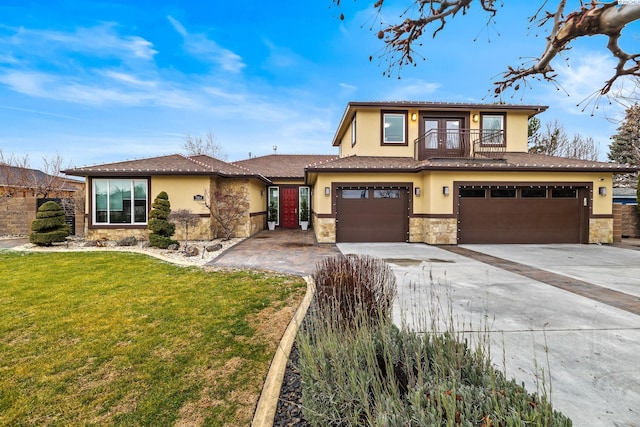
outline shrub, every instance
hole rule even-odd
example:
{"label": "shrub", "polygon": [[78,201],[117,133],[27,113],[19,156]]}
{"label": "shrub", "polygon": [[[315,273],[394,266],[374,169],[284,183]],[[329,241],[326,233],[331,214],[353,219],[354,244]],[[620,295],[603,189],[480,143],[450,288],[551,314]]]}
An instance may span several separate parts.
{"label": "shrub", "polygon": [[148,228],[151,232],[149,238],[149,246],[166,249],[170,244],[179,244],[177,241],[170,238],[175,232],[175,225],[169,222],[168,219],[171,212],[170,204],[167,193],[162,191],[157,196],[152,204],[152,209],[149,216],[150,218]]}
{"label": "shrub", "polygon": [[[396,281],[395,277],[386,263],[380,259],[368,256],[337,256],[326,258],[318,263],[313,275],[316,286],[316,295],[317,309],[322,312],[324,316],[337,317],[345,323],[350,324],[357,320],[362,320],[376,322],[379,316],[385,317],[390,315],[391,307],[397,291]],[[365,317],[358,316],[360,311],[364,311]]]}
{"label": "shrub", "polygon": [[[299,359],[305,419],[315,426],[459,426],[571,426],[571,420],[553,409],[545,393],[530,393],[513,379],[509,380],[491,364],[488,336],[479,338],[475,347],[470,347],[463,334],[455,332],[453,318],[441,323],[438,309],[430,307],[431,325],[448,324],[445,332],[419,332],[397,327],[389,314],[390,300],[371,290],[383,287],[378,277],[385,276],[387,270],[375,271],[378,267],[376,259],[327,259],[313,275],[317,282],[317,310],[310,311],[298,337]],[[366,273],[358,268],[368,263],[376,265]]]}
{"label": "shrub", "polygon": [[32,222],[31,227],[32,232],[29,237],[31,243],[41,246],[50,246],[55,242],[64,242],[66,238],[70,235],[70,230],[68,226],[65,222],[64,210],[56,202],[48,201],[38,208],[36,215],[36,219]]}

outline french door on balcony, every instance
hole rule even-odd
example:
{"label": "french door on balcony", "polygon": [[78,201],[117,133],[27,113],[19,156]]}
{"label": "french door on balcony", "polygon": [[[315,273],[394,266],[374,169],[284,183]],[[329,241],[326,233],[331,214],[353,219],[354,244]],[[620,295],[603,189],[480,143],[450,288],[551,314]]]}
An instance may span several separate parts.
{"label": "french door on balcony", "polygon": [[467,144],[464,139],[464,135],[463,131],[464,125],[464,118],[450,117],[437,117],[423,116],[421,133],[423,136],[419,142],[419,158],[424,159],[434,157],[460,157],[464,155],[467,150]]}

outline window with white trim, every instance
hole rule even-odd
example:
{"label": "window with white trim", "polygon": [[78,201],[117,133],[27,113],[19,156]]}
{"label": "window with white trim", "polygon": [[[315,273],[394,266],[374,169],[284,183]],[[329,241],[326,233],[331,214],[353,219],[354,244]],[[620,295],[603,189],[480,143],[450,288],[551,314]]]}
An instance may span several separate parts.
{"label": "window with white trim", "polygon": [[95,179],[92,181],[93,189],[93,224],[127,224],[134,225],[138,224],[143,225],[147,223],[148,201],[147,193],[148,185],[148,179]]}
{"label": "window with white trim", "polygon": [[[268,192],[269,197],[268,204],[268,211],[267,215],[269,220],[275,220],[276,224],[279,224],[279,187],[273,186],[274,187],[269,187]],[[270,212],[272,207],[276,210],[272,213],[276,218],[271,218]]]}
{"label": "window with white trim", "polygon": [[383,112],[382,129],[382,144],[406,144],[406,113],[400,112],[401,113],[392,112]]}
{"label": "window with white trim", "polygon": [[481,122],[482,134],[482,145],[505,145],[504,128],[505,130],[504,124],[505,116],[502,114],[489,114],[483,113]]}

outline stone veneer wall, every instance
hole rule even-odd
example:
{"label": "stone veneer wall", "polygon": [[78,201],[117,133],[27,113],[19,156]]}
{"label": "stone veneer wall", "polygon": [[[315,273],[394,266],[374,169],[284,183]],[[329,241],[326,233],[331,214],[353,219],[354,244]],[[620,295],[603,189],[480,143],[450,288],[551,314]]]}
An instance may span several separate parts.
{"label": "stone veneer wall", "polygon": [[336,227],[334,218],[318,218],[314,213],[313,218],[313,227],[316,237],[318,243],[336,243]]}
{"label": "stone veneer wall", "polygon": [[435,245],[453,245],[457,244],[457,218],[424,218],[425,226],[424,243]]}
{"label": "stone veneer wall", "polygon": [[621,211],[622,237],[636,238],[640,237],[640,216],[638,212],[638,205],[621,205]]}
{"label": "stone veneer wall", "polygon": [[266,213],[259,213],[261,214],[254,215],[250,217],[251,227],[250,233],[253,235],[264,229],[265,229],[266,219]]}
{"label": "stone veneer wall", "polygon": [[[30,227],[32,222],[36,217],[37,205],[37,197],[0,197],[0,236],[5,235],[29,235],[31,231]],[[84,214],[80,209],[76,209],[75,216],[75,235],[83,235],[85,225]]]}
{"label": "stone veneer wall", "polygon": [[29,235],[31,223],[35,218],[36,214],[37,199],[34,197],[0,197],[0,235]]}
{"label": "stone veneer wall", "polygon": [[608,244],[613,243],[614,218],[590,218],[589,223],[589,243],[603,243]]}
{"label": "stone veneer wall", "polygon": [[88,240],[119,240],[128,237],[132,236],[139,240],[148,240],[149,236],[149,230],[145,228],[141,229],[88,229],[85,237],[87,241]]}

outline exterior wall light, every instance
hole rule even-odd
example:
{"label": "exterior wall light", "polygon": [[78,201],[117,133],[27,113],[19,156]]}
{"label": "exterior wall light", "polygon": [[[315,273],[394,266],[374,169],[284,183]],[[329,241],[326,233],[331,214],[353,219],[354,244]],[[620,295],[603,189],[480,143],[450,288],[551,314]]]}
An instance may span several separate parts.
{"label": "exterior wall light", "polygon": [[415,121],[413,122],[417,121],[417,115],[416,113],[412,113],[411,116],[411,121]]}
{"label": "exterior wall light", "polygon": [[329,196],[330,194],[330,187],[325,187],[324,194],[325,192],[325,196]]}
{"label": "exterior wall light", "polygon": [[421,191],[420,187],[415,187],[414,192],[415,196],[420,196],[421,192]]}
{"label": "exterior wall light", "polygon": [[204,196],[199,194],[198,195],[194,195],[193,198],[194,201],[202,201],[204,200]]}
{"label": "exterior wall light", "polygon": [[477,114],[473,114],[472,117],[472,119],[474,123],[478,123],[479,121],[479,115]]}
{"label": "exterior wall light", "polygon": [[604,196],[603,197],[607,195],[607,188],[605,187],[599,187],[599,188],[598,192],[600,196]]}
{"label": "exterior wall light", "polygon": [[450,192],[449,186],[443,186],[443,195],[445,196],[449,196]]}

